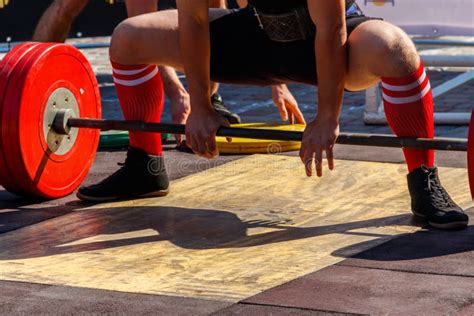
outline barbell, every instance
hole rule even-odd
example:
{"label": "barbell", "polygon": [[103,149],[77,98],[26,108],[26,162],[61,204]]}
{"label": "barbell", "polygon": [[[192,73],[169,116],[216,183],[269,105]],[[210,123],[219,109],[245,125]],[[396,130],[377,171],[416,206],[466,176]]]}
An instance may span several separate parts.
{"label": "barbell", "polygon": [[[82,53],[72,46],[64,44],[28,42],[17,46],[2,59],[0,70],[0,182],[8,191],[19,195],[47,198],[58,198],[70,194],[83,182],[94,160],[98,145],[100,130],[122,130],[179,134],[185,134],[185,125],[101,119],[101,102],[97,80],[88,62]],[[459,151],[468,151],[468,170],[471,192],[474,191],[474,118],[471,118],[469,139],[439,138],[432,139],[400,137],[388,135],[342,133],[336,141],[340,144]],[[290,141],[301,141],[303,132],[221,127],[217,132],[218,136]]]}

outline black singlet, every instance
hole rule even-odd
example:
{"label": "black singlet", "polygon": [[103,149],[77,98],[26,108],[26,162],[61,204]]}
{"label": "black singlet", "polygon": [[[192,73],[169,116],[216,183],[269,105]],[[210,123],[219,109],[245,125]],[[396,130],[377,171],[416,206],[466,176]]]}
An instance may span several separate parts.
{"label": "black singlet", "polygon": [[[259,9],[263,12],[274,13],[280,13],[289,11],[289,10],[307,5],[307,0],[249,0],[248,2]],[[355,0],[346,0],[346,8],[349,9],[355,2]]]}

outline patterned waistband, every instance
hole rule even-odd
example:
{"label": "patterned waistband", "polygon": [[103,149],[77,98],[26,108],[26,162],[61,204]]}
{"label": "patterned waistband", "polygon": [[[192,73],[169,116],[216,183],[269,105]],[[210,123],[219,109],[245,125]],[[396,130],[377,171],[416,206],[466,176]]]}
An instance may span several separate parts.
{"label": "patterned waistband", "polygon": [[[260,14],[264,15],[279,16],[279,15],[284,16],[291,12],[303,10],[308,10],[307,7],[299,7],[293,8],[283,12],[265,12],[267,11],[261,9],[257,6],[256,6],[249,4],[248,7],[253,8],[254,8],[260,12]],[[346,9],[346,17],[359,16],[363,16],[364,14],[362,10],[356,2],[352,2],[354,3],[349,4]]]}

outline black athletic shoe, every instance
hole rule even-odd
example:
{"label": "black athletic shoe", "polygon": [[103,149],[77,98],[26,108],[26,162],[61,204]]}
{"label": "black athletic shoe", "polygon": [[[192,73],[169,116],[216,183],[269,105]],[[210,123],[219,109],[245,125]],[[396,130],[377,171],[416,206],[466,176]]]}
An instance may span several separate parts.
{"label": "black athletic shoe", "polygon": [[447,192],[441,185],[438,175],[438,171],[436,167],[430,168],[423,166],[411,172],[407,177],[408,181],[408,186],[411,197],[411,201],[412,211],[415,215],[426,219],[431,226],[441,229],[458,229],[465,228],[468,224],[469,218],[457,204],[452,200]]}
{"label": "black athletic shoe", "polygon": [[77,194],[78,198],[85,201],[100,202],[123,199],[154,197],[167,195],[169,191],[169,182],[165,168],[163,157],[150,155],[140,149],[133,148],[129,148],[125,163],[121,164],[121,168],[113,174],[99,183],[86,187],[81,187]]}
{"label": "black athletic shoe", "polygon": [[213,106],[215,111],[228,120],[230,124],[240,124],[241,120],[240,116],[234,113],[232,113],[226,108],[222,98],[218,93],[216,93],[211,96],[211,102]]}

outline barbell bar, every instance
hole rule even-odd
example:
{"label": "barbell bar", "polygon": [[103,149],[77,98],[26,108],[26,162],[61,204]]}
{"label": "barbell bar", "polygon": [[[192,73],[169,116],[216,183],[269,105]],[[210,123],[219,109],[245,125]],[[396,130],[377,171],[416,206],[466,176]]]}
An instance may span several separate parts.
{"label": "barbell bar", "polygon": [[[0,77],[0,183],[9,191],[22,195],[49,198],[57,198],[70,194],[83,182],[93,162],[97,150],[99,138],[99,130],[120,130],[180,134],[185,134],[185,125],[129,121],[107,120],[101,119],[101,105],[97,80],[86,58],[74,47],[65,44],[29,43],[18,45],[1,60]],[[469,139],[439,138],[431,139],[398,137],[387,135],[342,133],[337,140],[338,144],[462,151],[468,151],[468,172],[471,188],[474,189],[474,127],[474,115],[471,119]],[[301,141],[304,132],[222,127],[217,132],[218,136],[290,141]]]}
{"label": "barbell bar", "polygon": [[[376,134],[352,133],[341,133],[335,143],[341,144],[384,147],[427,149],[453,151],[467,151],[468,145],[467,139],[457,138],[433,138],[435,139],[423,138],[399,137],[390,135]],[[56,133],[66,133],[56,126],[66,125],[70,127],[99,129],[103,131],[114,130],[119,130],[149,132],[162,133],[185,134],[185,125],[160,123],[152,123],[137,121],[105,120],[80,118],[74,118],[70,117],[66,122],[59,122],[61,119],[55,122]],[[303,136],[303,132],[295,131],[285,131],[262,129],[241,128],[229,127],[221,127],[217,132],[217,136],[245,138],[268,140],[291,141],[301,141]]]}

